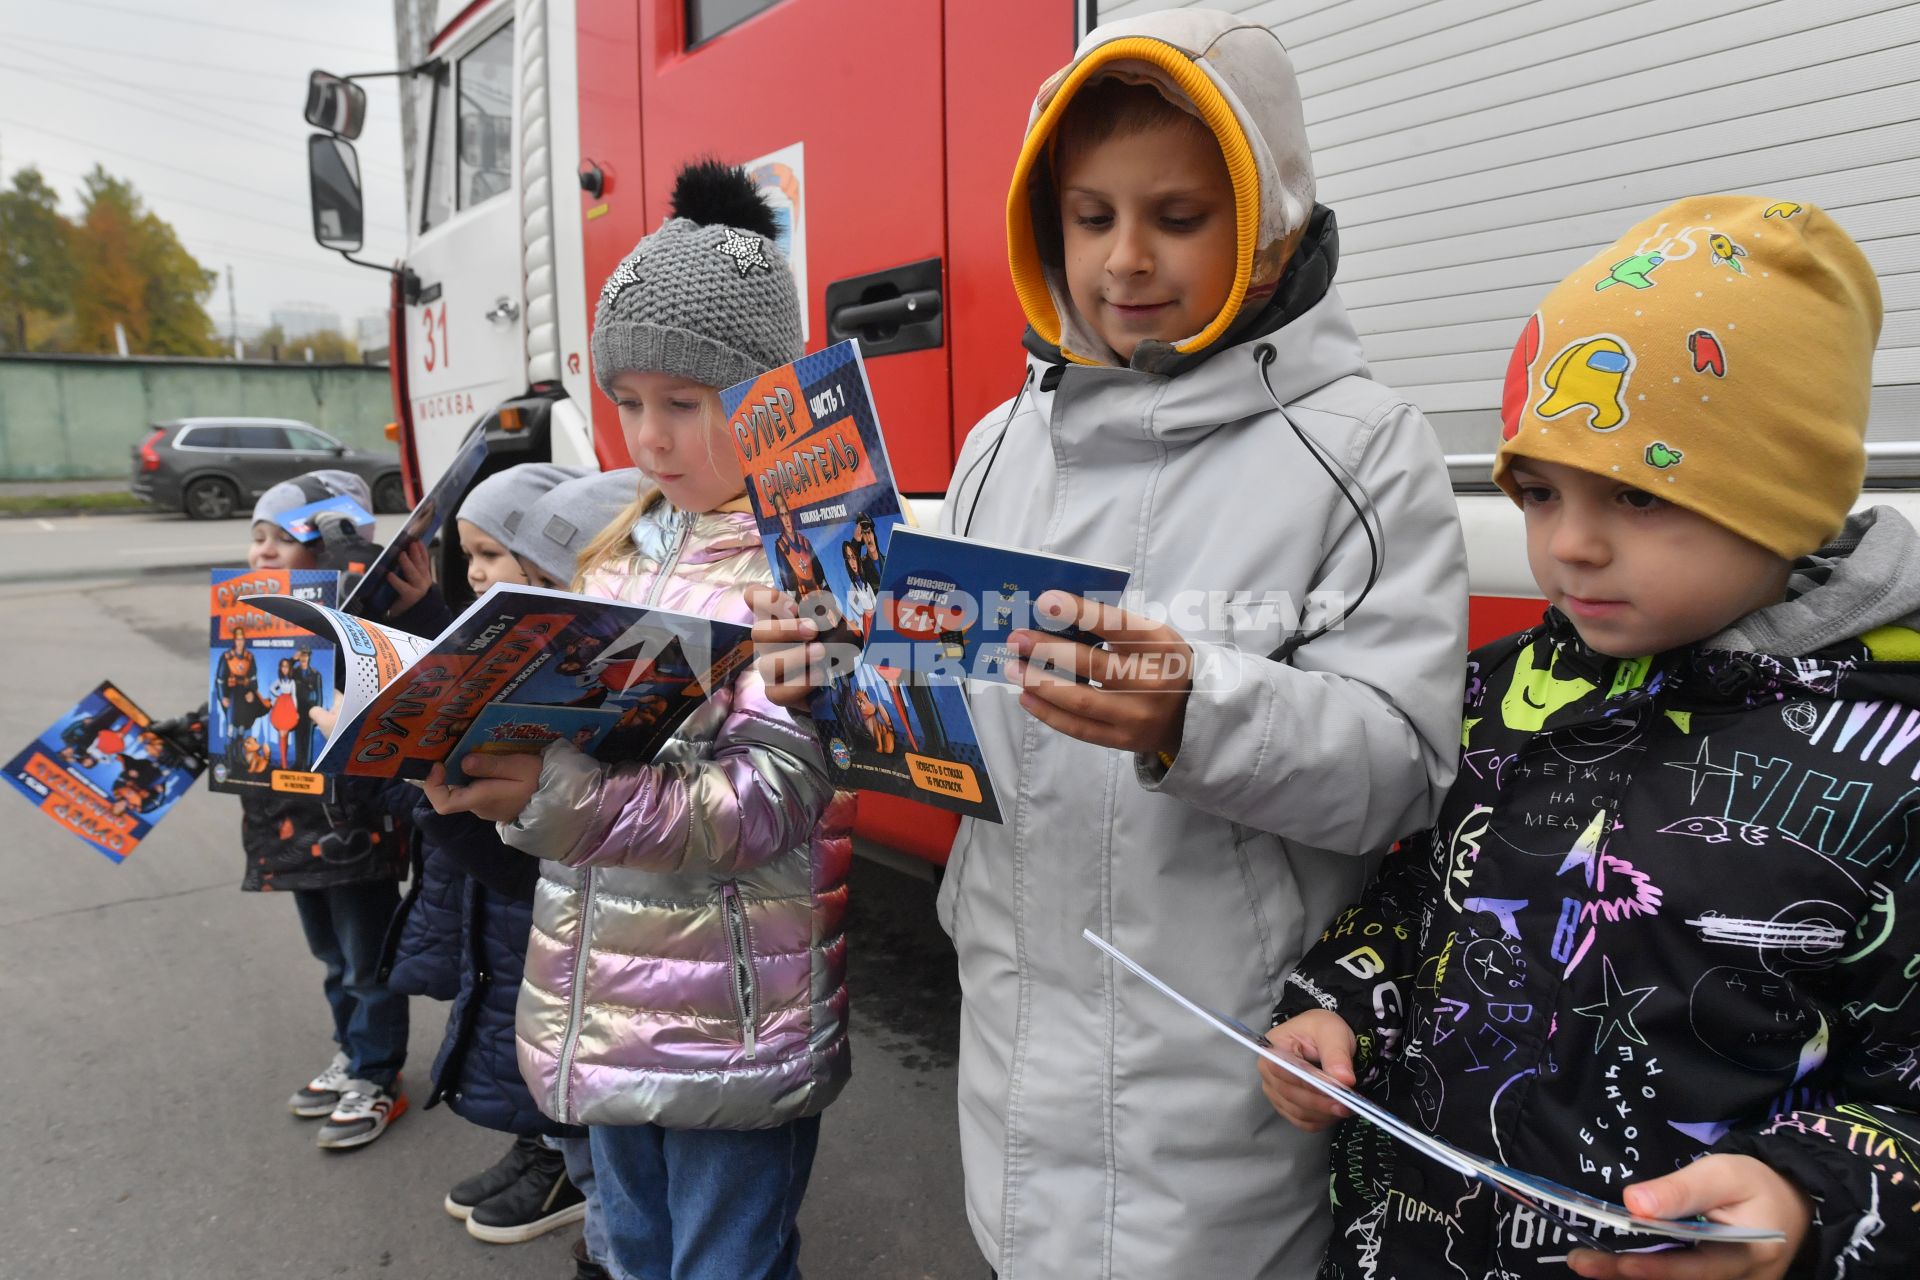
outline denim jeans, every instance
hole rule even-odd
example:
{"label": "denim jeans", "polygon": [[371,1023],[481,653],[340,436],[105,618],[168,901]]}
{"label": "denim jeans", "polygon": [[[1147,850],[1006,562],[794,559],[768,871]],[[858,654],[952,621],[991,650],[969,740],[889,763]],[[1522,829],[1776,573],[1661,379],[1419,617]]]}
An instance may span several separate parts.
{"label": "denim jeans", "polygon": [[608,1249],[604,1207],[601,1203],[589,1138],[548,1137],[543,1140],[549,1148],[562,1152],[569,1178],[585,1197],[584,1242],[590,1260],[602,1266],[606,1265]]}
{"label": "denim jeans", "polygon": [[617,1280],[798,1280],[799,1239],[796,1220],[817,1149],[820,1121],[818,1115],[768,1130],[671,1130],[652,1125],[594,1126],[589,1129],[595,1175],[606,1224],[609,1269]]}
{"label": "denim jeans", "polygon": [[387,879],[321,889],[293,891],[310,952],[327,967],[324,988],[333,1019],[335,1041],[350,1060],[350,1075],[390,1089],[404,1062],[408,1039],[408,1007],[406,997],[391,990],[378,976],[384,940],[400,899],[397,884]]}

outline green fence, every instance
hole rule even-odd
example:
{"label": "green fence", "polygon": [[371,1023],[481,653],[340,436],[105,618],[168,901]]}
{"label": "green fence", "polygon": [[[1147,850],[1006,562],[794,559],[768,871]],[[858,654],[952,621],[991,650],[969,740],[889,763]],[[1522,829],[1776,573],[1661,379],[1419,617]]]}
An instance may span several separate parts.
{"label": "green fence", "polygon": [[304,421],[359,447],[393,450],[383,434],[392,416],[388,372],[384,366],[287,364],[145,357],[129,358],[0,354],[0,480],[123,478],[131,472],[131,449],[145,437],[148,423],[193,416],[279,417]]}

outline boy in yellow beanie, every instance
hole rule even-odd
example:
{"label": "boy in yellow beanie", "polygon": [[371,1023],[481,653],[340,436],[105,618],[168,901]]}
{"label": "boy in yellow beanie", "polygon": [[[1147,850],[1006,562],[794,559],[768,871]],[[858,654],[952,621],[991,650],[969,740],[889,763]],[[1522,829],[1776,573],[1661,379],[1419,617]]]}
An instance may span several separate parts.
{"label": "boy in yellow beanie", "polygon": [[[1861,250],[1818,208],[1790,201],[1717,195],[1684,201],[1646,220],[1554,289],[1526,325],[1508,370],[1495,480],[1524,510],[1531,571],[1551,606],[1542,624],[1470,656],[1460,773],[1434,828],[1401,847],[1292,974],[1269,1036],[1452,1144],[1656,1217],[1693,1216],[1783,1231],[1784,1242],[1679,1249],[1641,1236],[1609,1238],[1614,1254],[1582,1248],[1555,1224],[1414,1154],[1359,1120],[1345,1118],[1335,1138],[1332,1190],[1336,1225],[1323,1277],[1651,1277],[1912,1276],[1920,1266],[1920,1119],[1912,1111],[1920,1081],[1920,844],[1920,536],[1887,507],[1848,514],[1859,493],[1881,295]],[[1283,1116],[1312,1131],[1343,1118],[1320,1094],[1263,1069],[1266,1094]]]}

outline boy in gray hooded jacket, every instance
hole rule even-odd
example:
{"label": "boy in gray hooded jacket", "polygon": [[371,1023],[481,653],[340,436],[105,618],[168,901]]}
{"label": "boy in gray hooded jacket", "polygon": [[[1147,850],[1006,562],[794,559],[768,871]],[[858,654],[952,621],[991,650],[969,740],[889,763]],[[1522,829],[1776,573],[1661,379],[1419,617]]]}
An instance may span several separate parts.
{"label": "boy in gray hooded jacket", "polygon": [[[1466,609],[1464,557],[1444,462],[1420,412],[1368,377],[1358,340],[1331,282],[1338,250],[1331,211],[1316,205],[1297,86],[1272,31],[1225,14],[1183,10],[1100,27],[1039,93],[1009,198],[1009,250],[1030,352],[1020,392],[973,431],[957,463],[941,526],[947,532],[1130,567],[1133,611],[1042,596],[1042,612],[1073,613],[1109,643],[1104,651],[1024,632],[1017,688],[975,685],[972,704],[983,750],[1001,788],[1005,825],[963,822],[941,887],[940,914],[957,947],[964,1000],[958,1099],[969,1217],[980,1246],[1004,1278],[1310,1275],[1328,1233],[1324,1140],[1286,1128],[1248,1087],[1252,1069],[1195,1023],[1130,990],[1079,933],[1088,926],[1184,988],[1208,992],[1243,1020],[1264,1019],[1289,968],[1370,869],[1365,853],[1429,822],[1455,770]],[[755,634],[774,644],[806,634],[804,624],[766,622]],[[1063,680],[1058,668],[1092,676],[1100,687]]]}

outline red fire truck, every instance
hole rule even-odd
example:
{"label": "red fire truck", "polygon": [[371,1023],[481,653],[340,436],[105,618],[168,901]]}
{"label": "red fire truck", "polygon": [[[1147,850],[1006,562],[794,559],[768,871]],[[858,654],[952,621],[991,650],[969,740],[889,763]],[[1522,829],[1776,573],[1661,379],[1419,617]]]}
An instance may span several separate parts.
{"label": "red fire truck", "polygon": [[[1033,92],[1094,22],[1175,6],[1170,0],[440,0],[423,60],[403,70],[418,103],[406,256],[393,270],[391,361],[396,434],[412,493],[438,475],[470,423],[484,419],[498,467],[529,459],[626,466],[614,411],[595,391],[586,361],[592,304],[609,270],[664,214],[672,177],[686,159],[707,153],[747,165],[774,204],[803,295],[810,349],[855,336],[861,341],[903,489],[937,501],[966,429],[1016,387],[1022,321],[1005,267],[1004,194]],[[1710,190],[1773,190],[1824,205],[1863,245],[1881,273],[1888,307],[1874,402],[1875,483],[1897,485],[1915,477],[1912,424],[1920,407],[1920,139],[1912,103],[1920,36],[1909,7],[1872,0],[1751,9],[1730,0],[1644,0],[1590,5],[1392,0],[1208,0],[1276,28],[1300,76],[1322,199],[1341,216],[1340,287],[1378,376],[1423,407],[1450,454],[1469,544],[1475,643],[1538,619],[1513,509],[1485,486],[1507,354],[1528,310],[1548,287],[1636,218],[1679,196]],[[316,72],[308,103],[316,238],[348,255],[360,249],[360,190],[351,143],[365,99],[352,81]],[[942,861],[953,821],[933,809],[870,796],[860,806],[866,835]]]}

